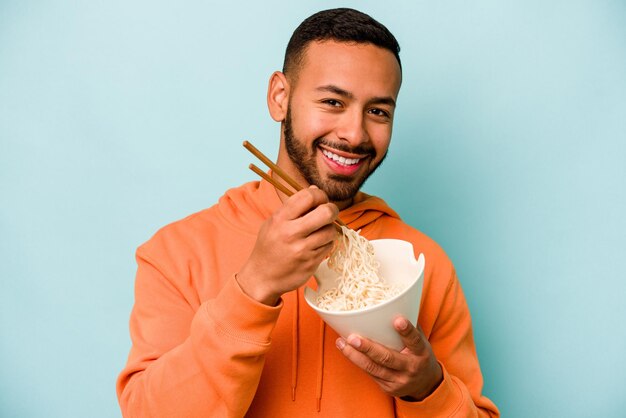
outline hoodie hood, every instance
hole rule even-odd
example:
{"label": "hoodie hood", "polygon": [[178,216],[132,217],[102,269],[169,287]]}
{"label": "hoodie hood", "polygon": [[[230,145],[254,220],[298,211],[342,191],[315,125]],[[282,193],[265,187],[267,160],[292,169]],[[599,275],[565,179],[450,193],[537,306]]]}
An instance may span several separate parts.
{"label": "hoodie hood", "polygon": [[246,183],[242,186],[228,190],[219,200],[218,205],[218,210],[223,219],[233,227],[249,234],[256,234],[261,224],[275,212],[282,204],[277,192],[271,184],[264,180]]}
{"label": "hoodie hood", "polygon": [[395,218],[400,219],[399,215],[387,205],[385,201],[377,197],[359,192],[355,198],[353,205],[340,212],[340,218],[354,230],[359,230],[371,224],[382,216],[386,215]]}

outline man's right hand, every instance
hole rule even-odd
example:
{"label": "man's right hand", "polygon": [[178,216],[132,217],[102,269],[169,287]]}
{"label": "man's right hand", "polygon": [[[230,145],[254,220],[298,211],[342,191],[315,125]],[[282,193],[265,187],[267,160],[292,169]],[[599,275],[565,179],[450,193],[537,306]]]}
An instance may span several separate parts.
{"label": "man's right hand", "polygon": [[339,213],[337,206],[330,202],[325,192],[313,185],[296,193],[286,200],[283,206],[262,224],[252,253],[237,275],[237,279],[242,290],[257,301],[273,306],[277,304],[281,295],[305,284],[324,258],[330,253],[337,232],[333,224]]}

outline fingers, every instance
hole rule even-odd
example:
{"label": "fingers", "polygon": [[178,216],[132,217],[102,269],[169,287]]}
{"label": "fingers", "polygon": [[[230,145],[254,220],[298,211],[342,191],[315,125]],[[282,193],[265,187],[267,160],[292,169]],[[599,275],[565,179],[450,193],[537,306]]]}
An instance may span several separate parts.
{"label": "fingers", "polygon": [[406,347],[403,352],[407,350],[418,355],[423,353],[426,348],[426,339],[419,325],[414,326],[406,318],[399,316],[394,319],[393,325],[400,336],[402,341]]}
{"label": "fingers", "polygon": [[321,205],[323,205],[329,202],[328,195],[320,189],[315,186],[311,186],[300,191],[289,197],[280,211],[285,220],[294,220],[299,218]]}
{"label": "fingers", "polygon": [[238,282],[244,291],[256,299],[268,304],[274,302],[279,296],[304,284],[332,249],[336,234],[332,223],[338,214],[338,208],[333,204],[328,202],[328,197],[323,191],[315,187],[309,187],[293,195],[261,225],[253,251],[238,273]]}
{"label": "fingers", "polygon": [[333,225],[330,224],[312,233],[306,238],[307,246],[317,253],[323,254],[324,257],[328,255],[332,250],[335,244],[335,240],[337,236],[337,232]]}
{"label": "fingers", "polygon": [[330,250],[329,245],[331,248],[336,235],[332,223],[337,218],[339,211],[336,205],[329,203],[327,195],[321,190],[314,186],[302,190],[289,198],[285,204],[277,213],[278,218],[289,222],[290,226],[285,232],[291,236],[282,237],[288,242],[294,240],[306,239],[305,245],[309,249],[319,249],[326,253]]}
{"label": "fingers", "polygon": [[335,343],[346,358],[370,375],[383,391],[391,396],[410,396],[415,399],[423,399],[434,391],[443,380],[443,372],[432,350],[419,325],[415,328],[405,317],[396,317],[393,322],[394,327],[398,332],[406,347],[399,352],[388,348],[382,345],[362,337],[351,335],[346,339],[340,338]]}
{"label": "fingers", "polygon": [[309,230],[313,231],[318,229],[322,225],[330,225],[337,218],[339,211],[336,205],[332,203],[326,203],[318,206],[296,220],[296,221],[303,230]]}
{"label": "fingers", "polygon": [[337,346],[347,358],[360,368],[375,378],[385,381],[393,381],[396,375],[396,371],[406,369],[406,362],[402,355],[396,351],[362,337],[351,335],[347,339],[339,338],[336,342]]}
{"label": "fingers", "polygon": [[400,352],[392,350],[385,346],[359,336],[351,335],[346,339],[340,338],[337,341],[337,347],[342,351],[345,356],[358,366],[373,376],[385,380],[391,378],[395,371],[405,371],[412,368],[407,357],[402,354],[409,352],[420,355],[424,350],[424,344],[425,338],[420,328],[415,327],[405,318],[400,316],[395,318],[393,324],[400,336],[405,346],[405,348]]}

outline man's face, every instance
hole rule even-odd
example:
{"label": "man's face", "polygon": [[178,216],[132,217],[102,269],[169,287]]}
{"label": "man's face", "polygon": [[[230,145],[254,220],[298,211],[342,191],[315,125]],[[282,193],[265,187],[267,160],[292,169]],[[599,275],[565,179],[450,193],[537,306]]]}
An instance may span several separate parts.
{"label": "man's face", "polygon": [[368,44],[354,44],[329,41],[311,43],[307,49],[303,65],[297,71],[296,79],[290,78],[290,90],[287,114],[283,123],[283,141],[279,155],[279,163],[288,164],[291,172],[310,184],[314,184],[326,192],[332,201],[349,203],[366,179],[380,164],[386,155],[391,137],[394,109],[401,81],[400,68],[394,56],[390,51]]}

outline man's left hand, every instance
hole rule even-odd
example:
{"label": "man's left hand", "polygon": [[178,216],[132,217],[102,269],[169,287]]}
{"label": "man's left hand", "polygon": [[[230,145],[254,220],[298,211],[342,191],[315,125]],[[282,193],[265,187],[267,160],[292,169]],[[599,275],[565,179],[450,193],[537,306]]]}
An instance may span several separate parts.
{"label": "man's left hand", "polygon": [[371,376],[384,392],[391,396],[399,397],[412,401],[419,401],[424,399],[436,389],[443,379],[443,373],[428,341],[419,325],[415,327],[404,317],[396,317],[393,324],[405,346],[401,351],[397,351],[357,335],[350,335],[347,339],[339,338],[336,342],[337,346],[348,359]]}

